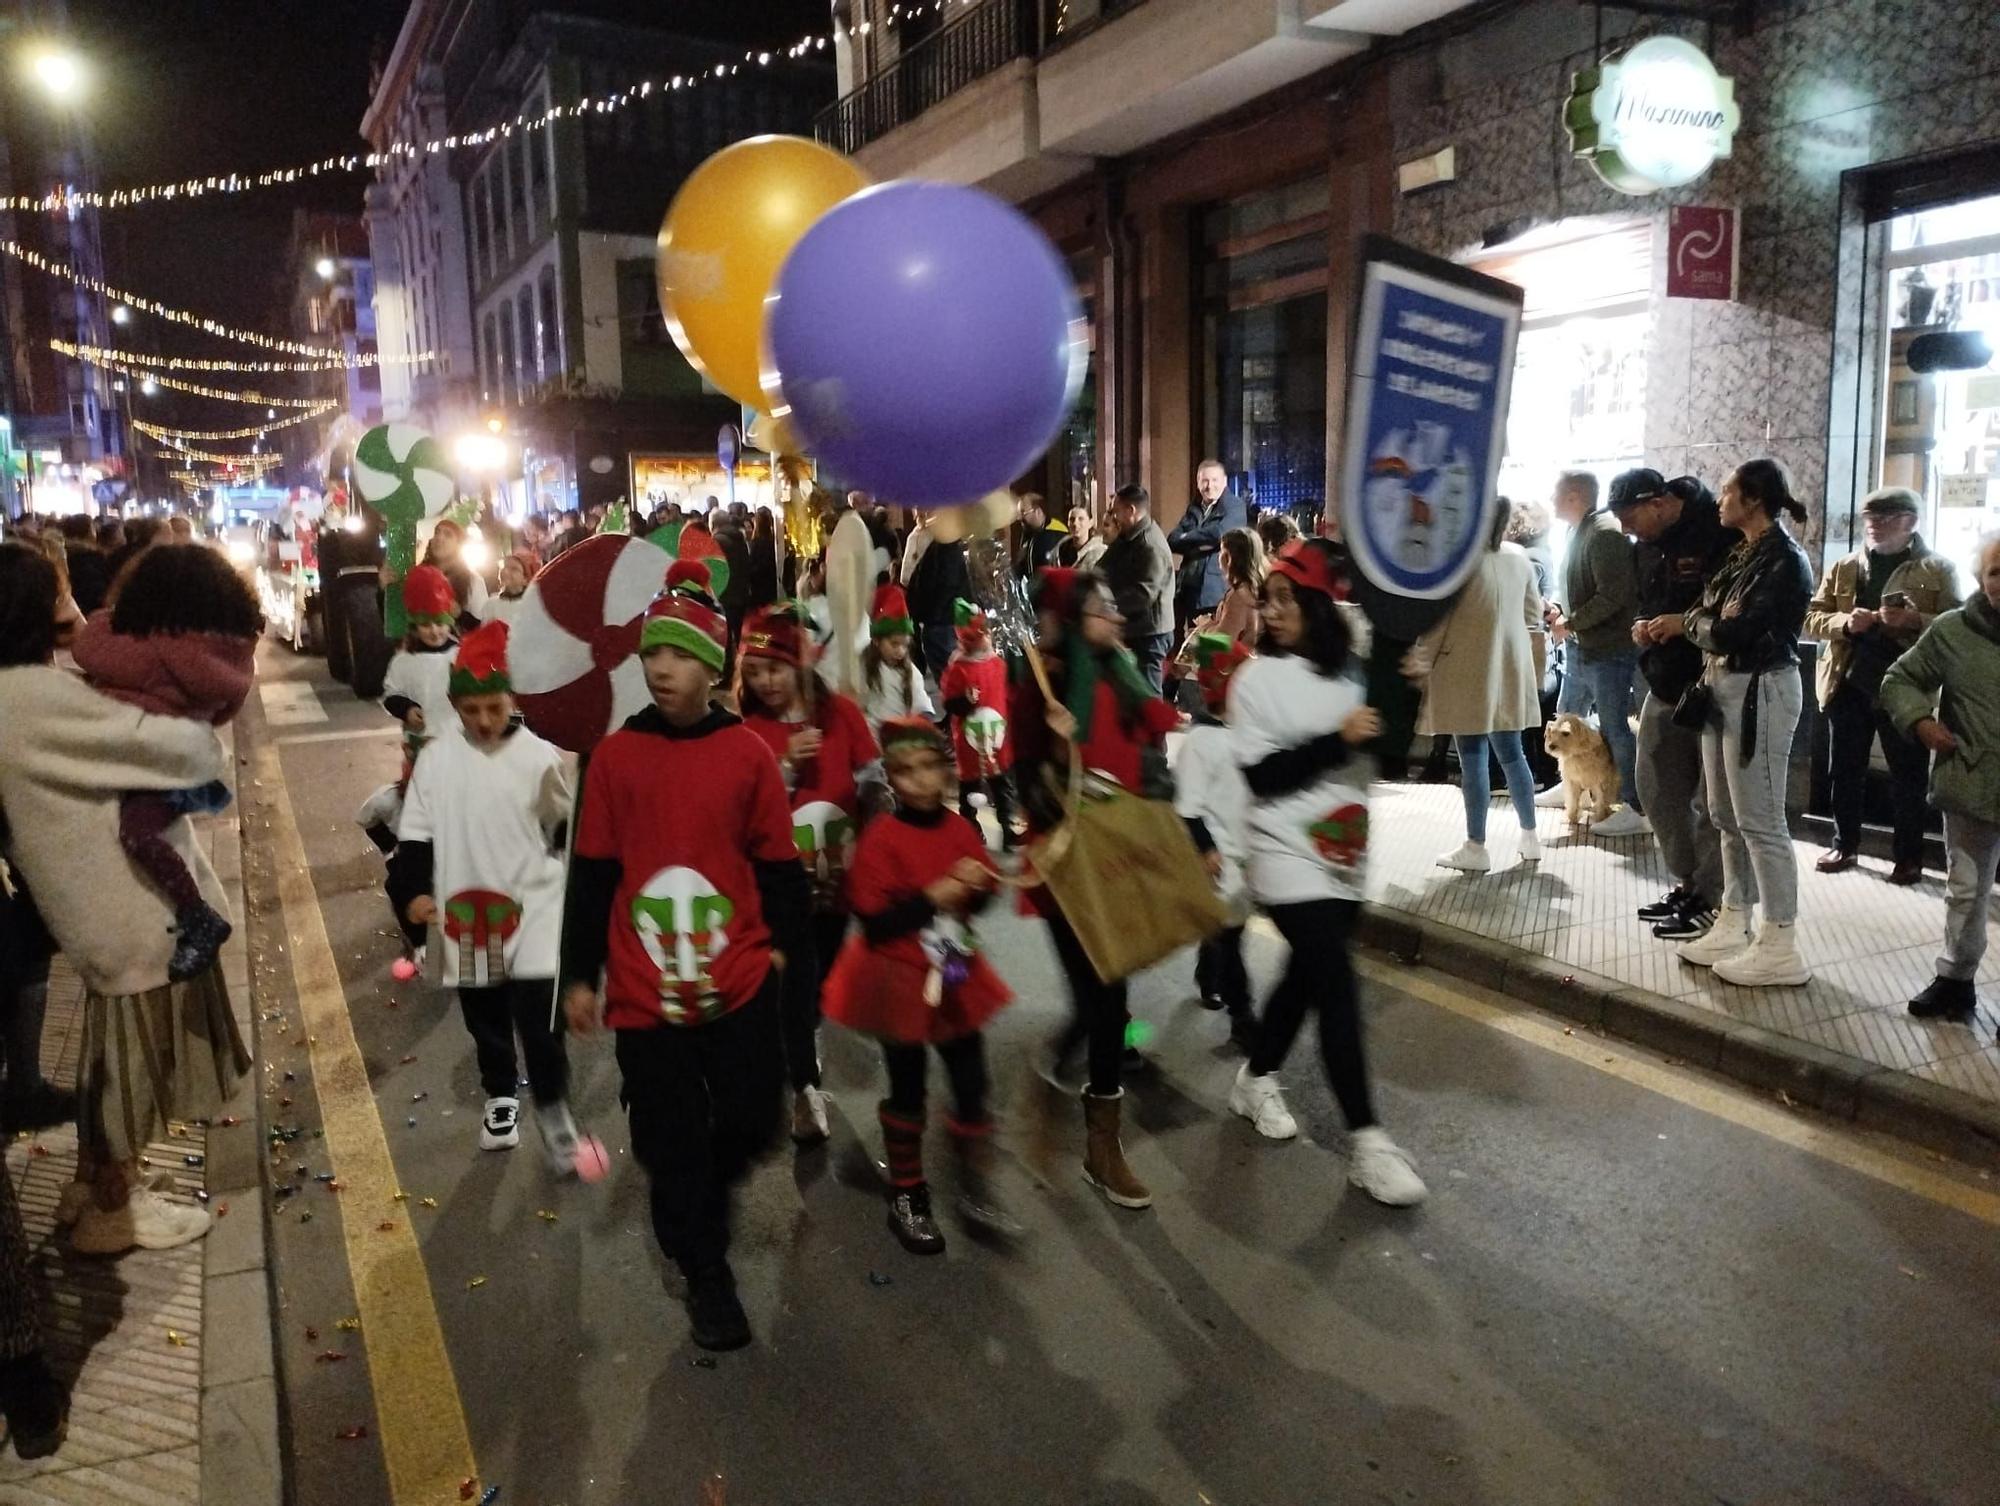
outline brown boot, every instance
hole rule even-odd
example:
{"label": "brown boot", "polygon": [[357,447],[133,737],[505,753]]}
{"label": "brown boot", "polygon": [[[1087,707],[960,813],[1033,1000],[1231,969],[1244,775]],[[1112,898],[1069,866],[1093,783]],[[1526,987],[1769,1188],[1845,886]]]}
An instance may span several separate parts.
{"label": "brown boot", "polygon": [[1083,1170],[1086,1179],[1116,1206],[1137,1209],[1150,1207],[1152,1199],[1149,1191],[1126,1163],[1120,1141],[1120,1128],[1123,1091],[1109,1096],[1100,1096],[1086,1092],[1083,1098],[1087,1133],[1087,1147]]}

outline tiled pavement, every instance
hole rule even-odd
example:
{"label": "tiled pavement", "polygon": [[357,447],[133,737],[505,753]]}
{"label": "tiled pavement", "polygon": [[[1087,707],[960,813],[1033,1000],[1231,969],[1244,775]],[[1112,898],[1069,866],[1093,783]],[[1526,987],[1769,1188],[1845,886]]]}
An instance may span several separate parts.
{"label": "tiled pavement", "polygon": [[[0,1506],[226,1506],[275,1503],[279,1493],[275,1386],[264,1272],[265,1250],[254,1093],[248,1083],[229,1112],[242,1120],[232,1128],[177,1125],[146,1153],[150,1171],[172,1176],[170,1196],[190,1200],[208,1195],[215,1226],[203,1241],[174,1251],[135,1251],[113,1261],[75,1256],[55,1222],[56,1203],[76,1164],[74,1126],[17,1139],[4,1149],[31,1245],[40,1259],[50,1302],[50,1364],[73,1384],[71,1425],[65,1446],[53,1457],[28,1464],[0,1446]],[[59,1084],[73,1084],[82,1037],[82,985],[59,956],[52,974],[43,1042],[44,1073]],[[219,875],[235,897],[240,894],[240,848],[234,815],[199,823]],[[222,952],[224,973],[246,1040],[252,1029],[243,925]]]}
{"label": "tiled pavement", "polygon": [[[1515,863],[1512,809],[1496,802],[1490,813],[1488,843],[1497,867],[1489,875],[1463,875],[1436,866],[1436,859],[1464,839],[1464,811],[1455,785],[1378,785],[1371,821],[1370,893],[1378,937],[1400,920],[1545,957],[1631,999],[1637,990],[1694,1011],[1668,1009],[1686,1019],[1713,1018],[1722,1030],[1759,1026],[1824,1062],[1844,1057],[1853,1076],[1880,1079],[1877,1088],[1904,1077],[1945,1090],[1924,1095],[1934,1107],[1958,1106],[1990,1126],[2000,1105],[2000,1006],[2000,946],[1990,948],[1978,978],[1985,992],[1974,1024],[1917,1021],[1907,1015],[1904,1002],[1930,978],[1942,938],[1943,880],[1935,873],[1911,889],[1886,884],[1887,863],[1863,857],[1860,869],[1828,877],[1813,870],[1817,849],[1795,842],[1799,861],[1801,945],[1815,976],[1803,987],[1743,989],[1679,962],[1671,946],[1654,940],[1632,912],[1670,885],[1651,837],[1596,841],[1570,831],[1560,810],[1538,810],[1543,857],[1538,866]],[[1490,959],[1491,947],[1467,952]]]}

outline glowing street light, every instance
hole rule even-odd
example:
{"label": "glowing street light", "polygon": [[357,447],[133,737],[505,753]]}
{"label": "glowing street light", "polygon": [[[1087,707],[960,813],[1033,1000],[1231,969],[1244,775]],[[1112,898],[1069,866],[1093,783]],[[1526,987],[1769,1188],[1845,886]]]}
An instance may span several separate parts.
{"label": "glowing street light", "polygon": [[504,466],[506,459],[506,445],[496,435],[473,432],[459,438],[455,447],[456,457],[460,465],[470,472],[496,472]]}
{"label": "glowing street light", "polygon": [[334,260],[329,257],[322,257],[315,263],[315,270],[323,280],[332,281],[335,277],[337,269]]}
{"label": "glowing street light", "polygon": [[131,309],[122,303],[113,306],[110,312],[110,318],[114,325],[123,326],[129,324],[131,317]]}
{"label": "glowing street light", "polygon": [[83,84],[83,68],[75,54],[59,49],[49,49],[36,54],[30,63],[35,77],[45,91],[55,100],[66,101],[79,94]]}
{"label": "glowing street light", "polygon": [[150,397],[156,395],[159,390],[158,384],[152,377],[148,376],[142,381],[141,390],[142,395]]}

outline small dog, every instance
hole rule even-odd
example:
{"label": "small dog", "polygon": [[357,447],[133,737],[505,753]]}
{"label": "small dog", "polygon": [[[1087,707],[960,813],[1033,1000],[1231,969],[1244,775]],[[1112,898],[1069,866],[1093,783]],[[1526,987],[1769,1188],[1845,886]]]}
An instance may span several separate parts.
{"label": "small dog", "polygon": [[1608,816],[1618,798],[1619,778],[1615,763],[1603,736],[1580,716],[1566,713],[1557,716],[1545,727],[1545,747],[1557,760],[1565,795],[1565,815],[1573,827],[1584,821],[1594,822]]}

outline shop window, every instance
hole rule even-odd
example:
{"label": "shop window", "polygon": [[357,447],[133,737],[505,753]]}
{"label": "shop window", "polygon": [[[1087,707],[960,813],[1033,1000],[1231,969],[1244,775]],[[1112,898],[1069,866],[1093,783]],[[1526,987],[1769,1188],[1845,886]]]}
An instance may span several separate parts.
{"label": "shop window", "polygon": [[1970,589],[1976,574],[1977,541],[1982,533],[2000,523],[2000,363],[1990,359],[1981,370],[1915,371],[1910,362],[1910,346],[1922,336],[1953,332],[1983,336],[1991,349],[2000,350],[2000,197],[1987,197],[1899,215],[1889,221],[1882,304],[1885,351],[1877,483],[1912,488],[1924,501],[1921,532],[1928,543],[1958,566],[1962,588]]}
{"label": "shop window", "polygon": [[1216,205],[1201,218],[1202,419],[1203,452],[1221,460],[1234,485],[1266,509],[1315,515],[1322,507],[1325,474],[1328,197],[1324,178]]}

